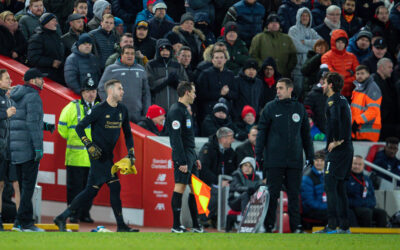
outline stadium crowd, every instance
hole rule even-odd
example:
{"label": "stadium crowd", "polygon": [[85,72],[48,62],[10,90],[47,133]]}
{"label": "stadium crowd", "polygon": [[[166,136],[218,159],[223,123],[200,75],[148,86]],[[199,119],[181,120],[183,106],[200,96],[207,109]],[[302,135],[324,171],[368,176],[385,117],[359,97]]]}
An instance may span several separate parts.
{"label": "stadium crowd", "polygon": [[[399,161],[396,157],[400,134],[400,0],[146,0],[0,0],[0,53],[28,66],[37,68],[51,79],[65,86],[84,98],[84,91],[97,90],[97,97],[93,104],[106,100],[104,85],[108,80],[116,79],[122,83],[125,94],[122,102],[128,107],[130,120],[157,135],[165,136],[164,120],[171,106],[178,101],[177,86],[182,81],[195,82],[197,98],[188,110],[195,120],[193,126],[196,136],[209,137],[209,141],[201,148],[200,157],[203,167],[199,175],[211,188],[210,217],[201,219],[204,224],[216,222],[216,192],[219,174],[233,175],[230,203],[233,209],[242,210],[245,203],[235,194],[235,190],[248,200],[248,194],[254,192],[256,186],[265,183],[266,167],[248,157],[255,158],[255,148],[258,129],[257,124],[264,106],[276,98],[276,84],[281,77],[292,79],[294,84],[292,97],[300,101],[306,109],[310,126],[310,135],[313,141],[326,141],[326,122],[325,113],[327,97],[323,94],[322,83],[327,72],[337,72],[344,78],[344,86],[341,94],[347,98],[352,111],[352,139],[362,141],[387,141],[384,153],[378,155],[375,163],[399,175]],[[352,172],[347,186],[353,226],[386,226],[386,214],[376,207],[373,181],[362,174],[364,169],[362,157],[357,155],[353,160]],[[326,224],[326,196],[323,187],[324,152],[316,152],[313,165],[304,173],[300,189],[304,216]],[[10,192],[6,191],[3,196],[3,221],[8,221],[4,206],[9,206]],[[88,212],[79,217],[84,221],[92,221]],[[243,141],[234,151],[231,146],[234,140]],[[231,185],[225,180],[223,186]],[[89,106],[85,98],[84,106]]]}

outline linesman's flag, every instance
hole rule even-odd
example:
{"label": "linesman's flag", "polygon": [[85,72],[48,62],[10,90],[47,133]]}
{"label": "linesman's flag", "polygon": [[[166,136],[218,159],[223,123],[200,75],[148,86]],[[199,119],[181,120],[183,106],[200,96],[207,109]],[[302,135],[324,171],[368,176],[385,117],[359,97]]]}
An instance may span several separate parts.
{"label": "linesman's flag", "polygon": [[194,194],[196,201],[198,212],[198,214],[206,214],[206,216],[208,216],[210,211],[208,209],[208,205],[210,200],[211,194],[211,188],[202,181],[199,178],[192,174],[191,178]]}

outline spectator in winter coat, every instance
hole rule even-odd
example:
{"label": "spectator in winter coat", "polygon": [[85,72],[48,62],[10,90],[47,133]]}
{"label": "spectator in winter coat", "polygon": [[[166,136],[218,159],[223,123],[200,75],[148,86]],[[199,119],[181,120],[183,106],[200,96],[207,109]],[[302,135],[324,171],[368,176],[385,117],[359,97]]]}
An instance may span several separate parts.
{"label": "spectator in winter coat", "polygon": [[308,93],[313,87],[313,85],[320,81],[320,78],[318,77],[318,73],[320,69],[321,63],[321,59],[322,55],[326,53],[329,49],[329,45],[325,42],[325,40],[320,39],[314,44],[313,49],[314,50],[309,50],[307,54],[307,58],[303,65],[301,69],[301,73],[302,73],[305,79],[304,78],[303,90],[303,94]]}
{"label": "spectator in winter coat", "polygon": [[57,18],[57,20],[59,23],[62,33],[62,34],[66,33],[69,27],[67,21],[69,15],[73,12],[74,2],[75,1],[67,0],[43,0],[43,3],[46,10],[46,12],[50,12],[54,14]]}
{"label": "spectator in winter coat", "polygon": [[225,65],[227,60],[227,52],[220,50],[214,50],[212,56],[212,62],[213,66],[203,71],[197,80],[198,89],[197,93],[199,102],[198,111],[198,116],[201,122],[207,114],[211,114],[212,110],[214,106],[217,102],[220,97],[224,97],[230,101],[236,100],[238,96],[237,85],[234,78],[234,74],[230,70],[226,69]]}
{"label": "spectator in winter coat", "polygon": [[85,17],[79,14],[71,14],[68,18],[67,22],[69,25],[69,31],[62,36],[61,37],[63,43],[65,48],[65,55],[66,57],[71,54],[71,50],[73,45],[78,39],[80,35],[84,32],[84,19]]}
{"label": "spectator in winter coat", "polygon": [[361,30],[359,33],[354,36],[349,40],[349,44],[346,49],[349,52],[353,53],[357,58],[359,62],[362,62],[370,56],[372,52],[371,51],[371,45],[372,33],[367,30]]}
{"label": "spectator in winter coat", "polygon": [[73,14],[78,14],[84,16],[84,17],[85,27],[88,21],[87,17],[88,13],[88,5],[87,0],[75,0],[74,3],[74,7]]}
{"label": "spectator in winter coat", "polygon": [[166,136],[166,130],[164,130],[164,124],[166,111],[163,108],[157,105],[154,104],[150,106],[149,107],[147,111],[146,118],[145,118],[138,122],[138,125],[151,132],[159,136]]}
{"label": "spectator in winter coat", "polygon": [[211,136],[215,134],[219,128],[223,127],[227,127],[233,130],[236,133],[233,135],[236,135],[237,130],[230,116],[229,115],[229,111],[227,105],[221,102],[220,103],[216,103],[213,108],[212,113],[207,115],[206,116],[202,124],[201,131],[201,136],[203,137],[207,137]]}
{"label": "spectator in winter coat", "polygon": [[245,63],[248,58],[249,60],[249,54],[245,42],[240,39],[238,35],[237,24],[234,22],[226,22],[224,29],[224,35],[217,40],[223,42],[226,46],[228,50],[229,56],[230,54],[230,59],[228,60],[226,65],[229,70],[233,71],[236,76]]}
{"label": "spectator in winter coat", "polygon": [[181,17],[180,24],[176,26],[171,30],[178,35],[183,45],[190,47],[192,52],[192,59],[191,66],[196,67],[201,60],[201,56],[204,50],[205,37],[201,30],[194,28],[194,18],[190,13],[186,13]]}
{"label": "spectator in winter coat", "polygon": [[267,57],[264,61],[259,72],[259,78],[263,81],[264,89],[263,93],[264,97],[264,101],[261,103],[261,107],[264,107],[266,103],[276,98],[276,85],[277,81],[281,78],[281,76],[277,69],[277,67],[275,61],[272,57]]}
{"label": "spectator in winter coat", "polygon": [[212,59],[213,50],[214,51],[219,50],[226,51],[227,59],[229,62],[230,58],[226,45],[222,42],[219,41],[214,44],[209,46],[204,50],[203,55],[203,61],[200,62],[197,66],[195,72],[195,79],[199,79],[198,78],[204,70],[205,70],[213,66]]}
{"label": "spectator in winter coat", "polygon": [[183,42],[178,34],[172,31],[171,31],[167,33],[164,38],[168,39],[171,44],[173,48],[174,54],[173,53],[174,58],[176,58],[178,53],[182,47],[183,45],[184,47]]}
{"label": "spectator in winter coat", "polygon": [[[238,97],[233,104],[233,108],[234,120],[241,120],[240,115],[244,106],[248,105],[254,108],[255,113],[260,113],[263,106],[264,101],[263,88],[264,88],[263,83],[257,76],[258,65],[256,60],[252,59],[248,59],[239,73],[235,78],[237,86]],[[244,134],[247,135],[247,132]]]}
{"label": "spectator in winter coat", "polygon": [[145,68],[147,72],[148,80],[152,98],[152,103],[160,106],[167,110],[178,100],[176,89],[180,81],[187,81],[188,78],[182,65],[173,59],[173,50],[171,45],[167,39],[158,39],[156,49],[156,54],[155,58],[147,63]]}
{"label": "spectator in winter coat", "polygon": [[112,12],[114,15],[122,19],[124,23],[125,28],[127,28],[129,32],[131,32],[132,26],[135,22],[137,14],[143,9],[142,1],[138,0],[139,1],[123,0],[112,0],[111,2]]}
{"label": "spectator in winter coat", "polygon": [[102,71],[104,70],[107,59],[113,54],[114,50],[114,44],[118,42],[118,38],[113,31],[114,25],[114,17],[110,14],[105,14],[102,21],[100,26],[96,29],[89,32],[89,34],[93,40],[94,49],[93,50],[95,55],[99,58],[100,64]]}
{"label": "spectator in winter coat", "polygon": [[182,46],[177,55],[177,61],[183,66],[188,77],[190,82],[194,82],[196,80],[195,77],[194,72],[190,64],[192,57],[192,53],[190,48],[186,46]]}
{"label": "spectator in winter coat", "polygon": [[[146,22],[152,18],[154,16],[153,9],[154,4],[158,1],[154,0],[146,0],[143,2],[147,1],[146,5],[142,6],[144,7],[142,11],[141,11],[136,15],[136,19],[134,25],[133,24],[132,28],[135,29],[137,24],[141,21],[146,21]],[[165,18],[172,22],[174,22],[172,18],[166,14]]]}
{"label": "spectator in winter coat", "polygon": [[68,56],[65,63],[64,72],[64,76],[66,83],[67,87],[74,91],[74,92],[79,95],[85,82],[87,82],[89,86],[93,87],[93,86],[97,87],[101,77],[100,63],[99,63],[97,58],[91,53],[92,51],[93,41],[87,33],[85,33],[80,36],[78,41],[73,45],[71,55]]}
{"label": "spectator in winter coat", "polygon": [[356,16],[362,18],[364,24],[365,23],[366,23],[373,19],[375,14],[376,10],[379,6],[383,6],[385,4],[384,1],[368,0],[357,0],[356,3]]}
{"label": "spectator in winter coat", "polygon": [[279,15],[282,31],[284,33],[288,33],[290,27],[294,26],[296,23],[296,13],[297,15],[299,9],[304,6],[304,5],[302,0],[283,0],[281,5],[278,10],[278,17]]}
{"label": "spectator in winter coat", "polygon": [[[388,171],[392,172],[392,173],[397,175],[400,176],[400,160],[396,157],[398,150],[399,143],[399,139],[396,137],[390,137],[386,138],[386,142],[385,146],[383,150],[377,152],[374,160],[373,163],[383,168]],[[379,177],[384,179],[390,182],[392,181],[391,177],[377,171],[374,171]],[[399,181],[397,185],[398,186],[400,185]]]}
{"label": "spectator in winter coat", "polygon": [[323,174],[325,162],[325,154],[323,150],[316,152],[314,157],[313,166],[305,171],[302,178],[301,187],[301,198],[303,213],[303,217],[317,220],[322,221],[324,226],[327,222],[327,199],[326,194],[324,188],[324,176]]}
{"label": "spectator in winter coat", "polygon": [[214,33],[212,32],[210,19],[209,18],[209,14],[205,12],[197,12],[194,16],[195,28],[199,29],[204,35],[205,37],[204,45],[207,47],[208,46],[215,43],[216,41],[216,39]]}
{"label": "spectator in winter coat", "polygon": [[256,125],[256,116],[257,118],[256,112],[253,107],[249,106],[250,105],[245,105],[242,110],[241,113],[239,120],[234,123],[236,130],[235,139],[240,140],[238,141],[243,141],[247,138],[250,131],[252,127]]}
{"label": "spectator in winter coat", "polygon": [[29,39],[33,34],[38,26],[40,26],[39,18],[41,17],[44,12],[43,0],[30,0],[29,5],[29,7],[24,15],[20,18],[19,23],[20,28],[26,40],[28,41]]}
{"label": "spectator in winter coat", "polygon": [[104,87],[105,83],[111,79],[115,79],[121,82],[124,91],[126,96],[121,102],[129,109],[129,120],[136,123],[144,118],[151,103],[151,99],[147,74],[143,66],[135,63],[135,51],[133,45],[127,45],[122,48],[121,57],[113,64],[107,67],[101,78],[98,89],[98,93],[101,99],[105,101],[107,97]]}
{"label": "spectator in winter coat", "polygon": [[149,24],[149,36],[157,40],[165,36],[165,34],[172,30],[172,29],[175,25],[175,23],[171,21],[169,21],[166,17],[167,6],[164,2],[160,1],[154,4],[153,9],[154,16],[152,18],[148,20]]}
{"label": "spectator in winter coat", "polygon": [[332,5],[327,8],[326,12],[326,16],[323,23],[313,29],[322,37],[329,45],[331,41],[331,33],[336,29],[340,29],[341,27],[340,17],[341,15],[341,10],[338,6],[334,5]]}
{"label": "spectator in winter coat", "polygon": [[22,63],[24,63],[26,58],[27,46],[27,42],[20,29],[18,29],[18,22],[16,21],[13,13],[9,11],[5,11],[0,14],[0,54],[9,57]]}
{"label": "spectator in winter coat", "polygon": [[384,141],[388,137],[394,137],[399,135],[400,129],[399,116],[399,112],[397,104],[399,97],[396,92],[395,85],[392,81],[391,75],[393,71],[393,65],[392,61],[388,58],[383,58],[378,61],[377,66],[378,68],[376,73],[372,74],[373,79],[379,87],[381,91],[382,95],[381,112],[381,116],[382,126],[379,141]]}
{"label": "spectator in winter coat", "polygon": [[93,17],[88,23],[88,27],[89,31],[97,29],[101,24],[101,23],[103,20],[103,16],[106,14],[111,14],[111,4],[105,0],[96,0],[96,1],[93,6],[93,12],[94,16]]}
{"label": "spectator in winter coat", "polygon": [[[257,125],[253,125],[255,126],[252,126],[247,136],[247,140],[237,146],[235,150],[237,155],[236,162],[240,162],[246,157],[255,157],[255,153],[254,148],[256,143],[256,139],[258,131],[258,129]],[[262,176],[262,165],[260,165],[256,163],[256,167],[255,171],[257,172],[257,175],[259,171],[261,176]]]}
{"label": "spectator in winter coat", "polygon": [[294,82],[295,86],[294,94],[299,97],[303,91],[303,86],[304,78],[301,72],[301,68],[307,59],[307,55],[308,51],[312,49],[317,40],[321,38],[315,30],[311,28],[312,21],[312,17],[311,13],[309,9],[305,7],[298,9],[296,17],[296,24],[290,28],[288,34],[291,39],[296,47],[297,53],[297,63],[295,67],[292,72],[292,78]]}
{"label": "spectator in winter coat", "polygon": [[331,50],[330,50],[322,56],[321,61],[322,64],[327,64],[330,72],[336,72],[340,74],[344,79],[344,84],[341,94],[350,99],[354,87],[353,82],[355,79],[355,74],[356,68],[359,64],[359,63],[355,55],[345,50],[348,44],[348,37],[346,32],[341,29],[332,31],[331,42]]}
{"label": "spectator in winter coat", "polygon": [[327,97],[323,93],[323,89],[322,87],[324,78],[327,72],[329,72],[327,65],[321,65],[321,68],[318,73],[319,82],[315,83],[312,88],[307,94],[304,100],[304,105],[307,111],[312,114],[312,118],[315,125],[321,132],[326,133],[326,114],[325,116],[326,108],[326,103]]}
{"label": "spectator in winter coat", "polygon": [[354,155],[353,162],[351,170],[351,175],[348,181],[346,186],[350,209],[353,211],[357,219],[357,221],[360,227],[372,227],[373,225],[376,227],[387,227],[387,215],[384,209],[376,208],[376,200],[373,186],[372,182],[367,175],[363,175],[364,168],[364,164],[363,157],[359,155]]}
{"label": "spectator in winter coat", "polygon": [[315,0],[314,3],[314,7],[311,12],[312,12],[313,20],[313,24],[312,22],[313,27],[315,27],[321,25],[324,21],[326,14],[326,9],[332,4],[331,0]]}
{"label": "spectator in winter coat", "polygon": [[[129,45],[134,46],[133,38],[131,33],[126,33],[121,36],[121,39],[119,43],[115,43],[114,45],[114,49],[115,53],[108,57],[105,67],[115,63],[121,55],[121,51],[124,46]],[[148,62],[148,60],[140,51],[136,50],[135,51],[135,62],[143,66]]]}
{"label": "spectator in winter coat", "polygon": [[153,38],[149,36],[149,29],[148,31],[149,24],[144,21],[140,21],[136,26],[134,36],[134,42],[135,50],[140,52],[150,60],[154,58],[156,51],[156,39]]}
{"label": "spectator in winter coat", "polygon": [[387,58],[391,58],[390,54],[388,53],[388,49],[387,45],[386,40],[381,38],[376,38],[372,45],[372,52],[370,56],[364,60],[361,64],[368,66],[369,70],[372,74],[377,72],[377,64],[380,59],[385,57]]}
{"label": "spectator in winter coat", "polygon": [[397,30],[397,32],[400,32],[400,2],[398,2],[391,8],[390,12],[389,19],[393,26],[393,28]]}
{"label": "spectator in winter coat", "polygon": [[209,24],[214,24],[215,16],[215,10],[213,0],[187,0],[185,4],[186,10],[186,12],[192,14],[190,15],[194,16],[198,13],[202,12],[204,13],[208,13],[209,17]]}
{"label": "spectator in winter coat", "polygon": [[225,26],[227,22],[232,21],[237,23],[238,27],[238,35],[246,44],[249,48],[252,40],[254,36],[262,31],[262,21],[265,14],[265,10],[263,6],[255,0],[241,0],[228,9],[223,24]]}
{"label": "spectator in winter coat", "polygon": [[257,60],[260,66],[265,59],[270,56],[276,61],[277,66],[277,70],[285,77],[290,77],[293,70],[297,63],[297,52],[292,40],[289,36],[280,32],[280,23],[278,16],[274,14],[270,14],[267,19],[265,28],[263,32],[256,35],[253,39],[250,48],[250,55]]}
{"label": "spectator in winter coat", "polygon": [[357,17],[355,14],[356,0],[345,0],[343,3],[342,7],[343,13],[342,11],[341,21],[342,29],[344,29],[347,33],[349,37],[353,37],[361,28],[363,24],[361,18]]}
{"label": "spectator in winter coat", "polygon": [[36,28],[36,33],[29,39],[27,59],[29,64],[36,67],[44,73],[47,73],[49,78],[61,84],[65,84],[63,75],[64,61],[64,54],[65,50],[61,38],[57,32],[57,20],[55,16],[51,13],[44,13],[40,18],[40,27]]}

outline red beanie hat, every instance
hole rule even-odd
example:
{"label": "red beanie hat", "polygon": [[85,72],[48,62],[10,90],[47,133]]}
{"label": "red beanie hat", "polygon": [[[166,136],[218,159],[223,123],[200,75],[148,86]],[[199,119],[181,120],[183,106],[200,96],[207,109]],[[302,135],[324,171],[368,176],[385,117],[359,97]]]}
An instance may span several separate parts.
{"label": "red beanie hat", "polygon": [[147,118],[152,119],[162,115],[166,114],[165,110],[161,107],[160,106],[153,104],[155,105],[151,105],[148,109],[146,116]]}
{"label": "red beanie hat", "polygon": [[155,0],[148,0],[147,2],[147,6],[148,6],[155,3],[157,1]]}
{"label": "red beanie hat", "polygon": [[256,117],[256,112],[254,108],[248,105],[245,105],[242,110],[241,116],[243,120],[244,118],[248,113],[252,113],[255,119]]}

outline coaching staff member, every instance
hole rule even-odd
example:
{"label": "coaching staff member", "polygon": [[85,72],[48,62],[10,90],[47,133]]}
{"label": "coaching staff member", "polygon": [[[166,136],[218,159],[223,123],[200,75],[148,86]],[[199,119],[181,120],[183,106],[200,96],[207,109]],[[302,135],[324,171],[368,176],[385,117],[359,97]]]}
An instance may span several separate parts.
{"label": "coaching staff member", "polygon": [[[76,132],[88,151],[89,154],[91,167],[89,171],[89,175],[86,188],[75,197],[67,209],[61,214],[54,219],[54,223],[58,226],[60,231],[66,231],[66,219],[78,210],[86,207],[88,202],[91,202],[98,192],[103,184],[107,184],[110,191],[110,201],[117,223],[117,232],[136,232],[139,230],[130,228],[124,223],[120,195],[121,186],[117,175],[112,175],[111,170],[113,164],[113,151],[120,135],[121,127],[124,133],[126,146],[128,150],[128,156],[133,164],[135,160],[134,155],[134,145],[129,122],[129,117],[127,108],[121,103],[124,92],[122,85],[119,80],[111,79],[105,83],[105,90],[107,94],[107,99],[90,110],[87,114],[78,124],[76,128]],[[93,141],[88,138],[84,129],[91,125],[91,133]]]}
{"label": "coaching staff member", "polygon": [[310,135],[310,128],[306,111],[303,105],[296,100],[292,99],[293,85],[292,81],[287,78],[281,78],[277,83],[276,87],[277,91],[277,98],[266,104],[261,114],[258,126],[258,132],[255,149],[258,162],[262,162],[264,158],[264,170],[266,170],[267,183],[270,193],[270,201],[265,224],[266,232],[271,232],[275,225],[277,201],[283,183],[286,185],[289,204],[290,227],[292,232],[301,233],[302,229],[299,208],[299,197],[303,165],[303,147],[306,154],[306,159],[311,163],[313,159],[313,144]]}
{"label": "coaching staff member", "polygon": [[174,162],[174,176],[175,184],[171,204],[173,212],[173,226],[170,232],[177,233],[183,233],[187,230],[180,224],[180,215],[182,204],[182,195],[189,183],[191,190],[188,201],[193,225],[192,232],[199,233],[204,233],[203,229],[199,226],[197,218],[197,211],[195,199],[193,192],[193,188],[191,184],[191,174],[198,176],[198,171],[202,168],[195,151],[195,140],[192,117],[186,108],[193,103],[196,96],[194,83],[184,81],[179,84],[177,88],[178,102],[172,105],[168,113],[165,124],[169,134],[172,151],[172,158]]}
{"label": "coaching staff member", "polygon": [[[349,176],[352,165],[354,151],[351,139],[351,112],[350,107],[345,97],[340,94],[343,84],[343,78],[337,73],[328,73],[325,78],[322,86],[324,94],[328,97],[327,102],[326,116],[327,120],[327,147],[326,145],[327,154],[325,164],[325,190],[327,195],[328,225],[322,230],[316,233],[350,233],[349,229],[348,208],[348,202],[345,185],[346,185],[345,179]],[[339,226],[338,230],[335,229]]]}

